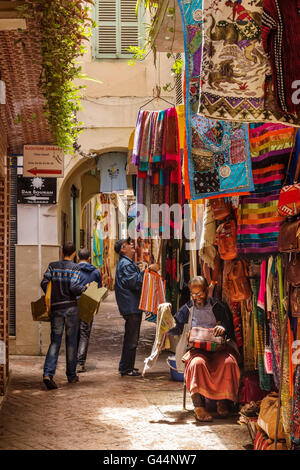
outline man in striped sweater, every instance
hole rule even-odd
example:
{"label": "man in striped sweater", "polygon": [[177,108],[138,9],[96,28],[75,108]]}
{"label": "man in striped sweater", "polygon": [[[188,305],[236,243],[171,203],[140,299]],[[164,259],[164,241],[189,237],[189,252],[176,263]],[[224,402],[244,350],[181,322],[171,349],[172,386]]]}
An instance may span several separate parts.
{"label": "man in striped sweater", "polygon": [[47,389],[56,389],[57,386],[53,379],[56,369],[63,333],[65,328],[66,346],[66,374],[69,383],[74,383],[78,381],[78,377],[76,374],[78,327],[79,323],[77,299],[85,289],[86,291],[87,285],[80,284],[80,269],[73,261],[76,254],[76,249],[74,244],[70,242],[64,245],[62,250],[63,256],[62,260],[50,263],[44,275],[41,285],[42,289],[46,293],[50,280],[52,285],[51,296],[51,343],[49,347],[44,366],[43,381]]}

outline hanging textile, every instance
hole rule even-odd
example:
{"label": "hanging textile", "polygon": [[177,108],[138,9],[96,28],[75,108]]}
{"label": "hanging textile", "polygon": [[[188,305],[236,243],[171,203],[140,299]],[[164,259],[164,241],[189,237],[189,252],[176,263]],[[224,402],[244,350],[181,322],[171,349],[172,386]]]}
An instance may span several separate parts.
{"label": "hanging textile", "polygon": [[248,132],[245,124],[211,120],[197,114],[197,104],[199,97],[199,86],[201,62],[202,32],[202,2],[198,0],[193,0],[189,3],[182,0],[178,0],[182,17],[186,57],[186,95],[185,100],[187,136],[187,152],[185,152],[185,177],[186,197],[193,200],[219,195],[243,194],[253,189],[248,140]]}
{"label": "hanging textile", "polygon": [[158,307],[159,305],[166,302],[165,291],[165,282],[161,276],[158,273],[150,271],[147,269],[144,275],[142,290],[140,300],[139,309],[145,312],[150,312],[157,315]]}
{"label": "hanging textile", "polygon": [[293,400],[292,419],[292,423],[291,438],[293,445],[299,447],[300,445],[300,365],[297,365],[296,370],[294,376],[294,393]]}
{"label": "hanging textile", "polygon": [[285,176],[285,166],[293,145],[294,133],[294,128],[285,126],[280,124],[263,124],[250,129],[249,133],[250,137],[250,148],[252,164],[252,169],[255,191],[248,196],[241,197],[238,212],[238,251],[242,254],[258,253],[262,254],[276,252],[278,251],[278,245],[277,241],[280,226],[284,219],[278,215],[278,201],[280,192]]}
{"label": "hanging textile", "polygon": [[[258,306],[259,290],[259,282],[255,279],[251,279],[251,285],[253,294],[252,303],[255,325],[255,336],[257,357],[258,363],[259,381],[261,390],[270,391],[271,387],[271,376],[266,373],[264,363],[264,339],[265,317],[265,312]],[[263,267],[262,270],[263,273]]]}
{"label": "hanging textile", "polygon": [[[275,122],[279,121],[299,125],[299,119],[285,109],[281,111],[276,104],[272,85],[268,78],[271,74],[268,56],[263,46],[261,34],[261,25],[263,10],[262,2],[239,0],[204,0],[203,5],[204,20],[203,27],[203,42],[202,73],[200,77],[201,89],[199,107],[199,112],[211,118],[250,122],[254,121]],[[267,19],[267,24],[272,30],[274,27],[274,19],[271,24]],[[283,33],[278,27],[276,40],[278,45],[278,36]],[[275,11],[275,0],[271,0]]]}
{"label": "hanging textile", "polygon": [[272,69],[272,76],[275,93],[276,102],[282,112],[300,113],[299,93],[297,93],[295,88],[299,89],[298,82],[295,87],[294,83],[298,81],[300,76],[300,18],[297,1],[275,0],[264,0],[263,5],[262,28],[262,40],[266,53],[269,55]]}
{"label": "hanging textile", "polygon": [[155,339],[150,356],[144,360],[145,365],[143,371],[142,376],[152,367],[153,367],[157,360],[161,351],[165,349],[170,349],[170,342],[167,336],[168,331],[175,326],[175,321],[171,312],[171,305],[168,303],[164,303],[159,306],[157,314],[156,331]]}

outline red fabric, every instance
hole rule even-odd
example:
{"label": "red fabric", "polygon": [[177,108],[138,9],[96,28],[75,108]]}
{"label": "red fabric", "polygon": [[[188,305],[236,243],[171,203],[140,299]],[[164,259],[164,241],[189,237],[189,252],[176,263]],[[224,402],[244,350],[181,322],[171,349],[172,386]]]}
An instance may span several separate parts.
{"label": "red fabric", "polygon": [[[280,109],[284,112],[300,113],[300,104],[292,103],[292,96],[296,89],[292,87],[293,82],[300,80],[300,17],[298,10],[300,2],[295,0],[263,0],[263,6],[264,12],[262,26],[262,40],[265,51],[269,54],[271,62],[272,70],[273,82],[275,90],[275,98]],[[282,26],[282,35],[281,32],[281,24]],[[299,85],[295,88],[299,89]],[[299,100],[299,92],[297,97]]]}
{"label": "red fabric", "polygon": [[236,359],[232,353],[227,349],[215,352],[208,352],[190,349],[184,356],[182,360],[186,364],[185,375],[185,381],[188,389],[191,394],[199,393],[205,397],[214,400],[221,400],[226,399],[236,401],[238,393],[240,375],[240,371]]}

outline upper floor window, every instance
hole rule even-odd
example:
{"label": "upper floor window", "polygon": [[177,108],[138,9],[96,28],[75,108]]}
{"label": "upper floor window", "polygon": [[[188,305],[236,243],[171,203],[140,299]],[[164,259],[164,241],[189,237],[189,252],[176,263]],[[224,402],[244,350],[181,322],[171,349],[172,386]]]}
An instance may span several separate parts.
{"label": "upper floor window", "polygon": [[128,58],[132,56],[127,49],[131,46],[143,46],[143,39],[144,33],[143,22],[145,19],[140,11],[137,19],[135,12],[136,4],[136,0],[95,0],[95,19],[97,23],[97,27],[94,31],[94,58]]}

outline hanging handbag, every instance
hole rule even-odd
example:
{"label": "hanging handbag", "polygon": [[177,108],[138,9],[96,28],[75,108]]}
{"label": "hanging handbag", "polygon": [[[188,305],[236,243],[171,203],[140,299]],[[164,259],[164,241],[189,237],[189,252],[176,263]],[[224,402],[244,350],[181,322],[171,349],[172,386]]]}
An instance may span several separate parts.
{"label": "hanging handbag", "polygon": [[52,281],[49,281],[47,288],[46,295],[41,296],[37,301],[31,303],[32,316],[34,321],[42,321],[49,322],[51,319],[51,299],[52,285]]}
{"label": "hanging handbag", "polygon": [[300,219],[290,221],[288,220],[283,223],[280,227],[278,238],[278,248],[280,252],[296,252],[300,250]]}
{"label": "hanging handbag", "polygon": [[216,244],[217,244],[220,256],[224,260],[234,260],[237,256],[237,230],[235,220],[231,219],[231,220],[225,222],[220,225],[219,226],[216,231]]}
{"label": "hanging handbag", "polygon": [[215,220],[220,220],[224,219],[231,214],[231,205],[227,200],[227,199],[223,197],[224,198],[215,198],[210,200],[210,204],[213,211],[213,213]]}
{"label": "hanging handbag", "polygon": [[225,288],[227,294],[232,302],[241,302],[251,297],[252,292],[248,278],[248,273],[247,268],[246,261],[242,259],[243,260],[236,260],[232,262],[231,267],[228,273]]}
{"label": "hanging handbag", "polygon": [[285,181],[280,193],[278,204],[278,214],[285,217],[289,217],[297,215],[300,213],[300,182],[298,182],[299,178],[300,170],[300,155],[298,158],[297,166],[294,179],[294,184],[290,185],[286,185],[287,178],[289,173],[292,157],[294,151],[294,147],[290,155]]}
{"label": "hanging handbag", "polygon": [[294,253],[293,256],[292,260],[288,263],[286,270],[286,277],[287,281],[295,287],[300,287],[300,252],[298,253]]}
{"label": "hanging handbag", "polygon": [[292,290],[291,294],[290,303],[291,313],[292,317],[300,317],[300,287],[293,287]]}
{"label": "hanging handbag", "polygon": [[189,346],[195,348],[214,352],[223,348],[225,344],[225,339],[221,336],[215,336],[213,332],[214,328],[193,327],[190,331],[188,339]]}

